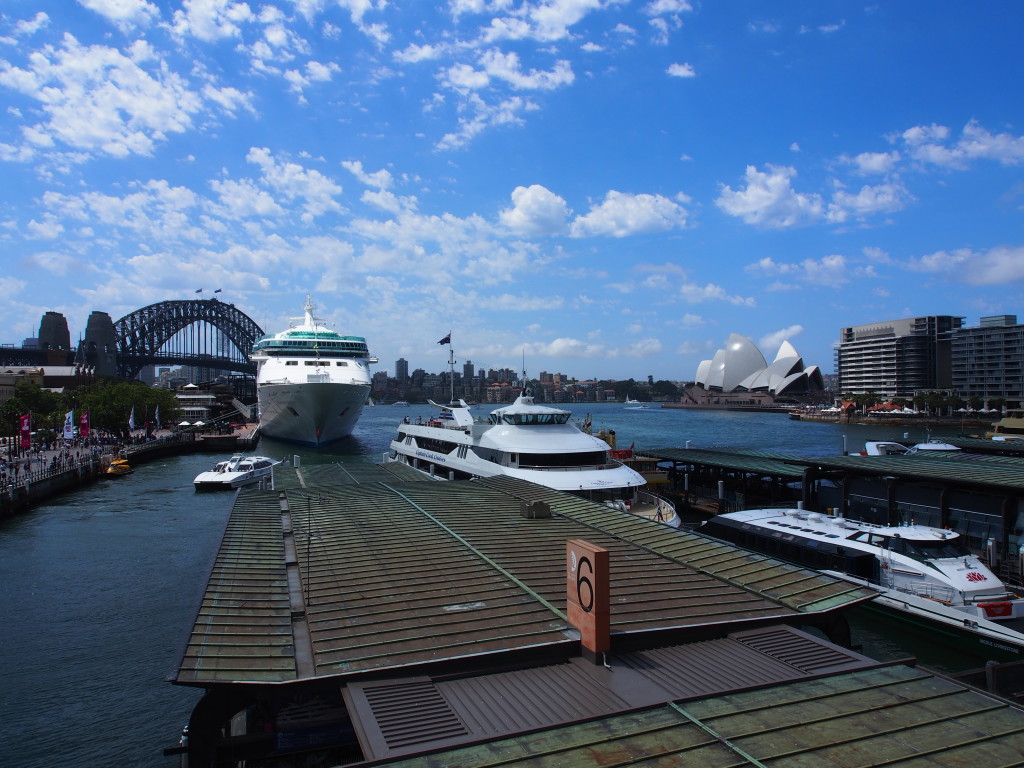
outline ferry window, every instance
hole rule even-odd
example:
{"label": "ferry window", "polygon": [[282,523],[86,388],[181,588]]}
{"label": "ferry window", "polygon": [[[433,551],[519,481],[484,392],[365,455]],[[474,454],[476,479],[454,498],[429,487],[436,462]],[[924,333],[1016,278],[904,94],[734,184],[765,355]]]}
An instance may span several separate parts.
{"label": "ferry window", "polygon": [[298,365],[298,361],[294,360],[289,360],[284,362],[288,366],[296,366]]}
{"label": "ferry window", "polygon": [[953,541],[913,541],[903,539],[903,550],[907,555],[918,558],[959,558],[968,556],[969,552],[961,543]]}
{"label": "ferry window", "polygon": [[317,360],[312,361],[308,360],[303,363],[307,366],[315,366],[319,365],[319,361]]}
{"label": "ferry window", "polygon": [[335,364],[336,366],[340,366],[344,367],[348,365],[349,364],[345,361],[336,361]]}
{"label": "ferry window", "polygon": [[503,414],[502,419],[505,423],[512,425],[521,425],[525,426],[534,425],[565,424],[571,414],[565,413],[517,413],[515,414]]}

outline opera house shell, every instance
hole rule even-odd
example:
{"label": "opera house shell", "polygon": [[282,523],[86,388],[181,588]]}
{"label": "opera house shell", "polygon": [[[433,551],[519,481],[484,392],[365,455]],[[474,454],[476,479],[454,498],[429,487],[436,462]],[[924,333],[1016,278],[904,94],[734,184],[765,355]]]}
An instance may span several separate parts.
{"label": "opera house shell", "polygon": [[773,362],[769,365],[759,350],[749,339],[734,333],[728,338],[725,348],[718,350],[712,359],[702,361],[697,370],[695,383],[706,390],[726,393],[739,392],[765,392],[774,396],[803,394],[824,389],[823,377],[818,366],[805,367],[802,358],[788,341],[783,342]]}

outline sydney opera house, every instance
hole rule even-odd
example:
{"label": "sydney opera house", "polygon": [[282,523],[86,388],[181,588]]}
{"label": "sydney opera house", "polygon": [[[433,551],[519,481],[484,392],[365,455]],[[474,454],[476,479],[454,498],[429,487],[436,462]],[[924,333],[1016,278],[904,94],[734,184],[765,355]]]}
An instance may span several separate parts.
{"label": "sydney opera house", "polygon": [[[825,388],[819,366],[805,367],[802,358],[788,341],[783,342],[773,362],[769,365],[760,351],[749,339],[734,333],[729,336],[724,348],[718,350],[712,359],[702,361],[698,367],[691,396],[696,396],[708,403],[708,398],[727,395],[731,401],[745,394],[760,396],[752,398],[752,403],[819,392]],[[698,394],[703,389],[703,398]]]}

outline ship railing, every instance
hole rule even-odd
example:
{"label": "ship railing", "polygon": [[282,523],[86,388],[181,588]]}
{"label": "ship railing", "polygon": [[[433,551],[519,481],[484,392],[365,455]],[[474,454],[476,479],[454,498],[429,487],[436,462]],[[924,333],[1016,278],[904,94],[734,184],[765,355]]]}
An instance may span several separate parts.
{"label": "ship railing", "polygon": [[521,463],[517,465],[519,469],[540,470],[562,472],[578,472],[599,470],[614,469],[622,465],[617,462],[608,462],[608,463],[585,465],[536,465]]}
{"label": "ship railing", "polygon": [[953,603],[956,591],[951,587],[945,587],[933,584],[916,584],[912,585],[889,586],[896,591],[921,597],[949,604]]}
{"label": "ship railing", "polygon": [[653,515],[653,519],[664,522],[670,520],[676,516],[675,506],[672,502],[665,498],[649,491],[641,490],[636,492],[635,497],[637,504],[651,507],[654,510]]}

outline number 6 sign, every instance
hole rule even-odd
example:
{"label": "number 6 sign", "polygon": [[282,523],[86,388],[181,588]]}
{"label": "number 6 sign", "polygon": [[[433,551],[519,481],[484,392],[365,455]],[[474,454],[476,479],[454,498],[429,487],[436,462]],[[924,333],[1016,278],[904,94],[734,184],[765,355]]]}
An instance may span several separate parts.
{"label": "number 6 sign", "polygon": [[568,540],[567,545],[566,565],[567,613],[569,623],[580,631],[582,646],[588,651],[595,653],[610,651],[609,551],[582,540]]}

